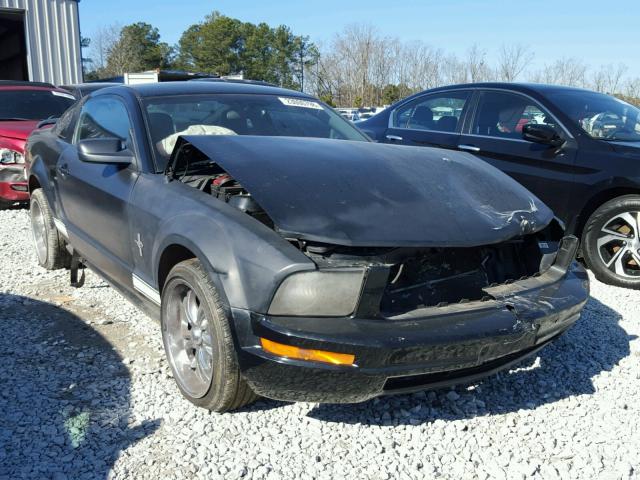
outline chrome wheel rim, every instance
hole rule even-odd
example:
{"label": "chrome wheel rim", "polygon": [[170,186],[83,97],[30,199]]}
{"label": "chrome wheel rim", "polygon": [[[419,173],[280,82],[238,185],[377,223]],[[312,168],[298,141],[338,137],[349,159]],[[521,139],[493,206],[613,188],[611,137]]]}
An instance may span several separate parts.
{"label": "chrome wheel rim", "polygon": [[618,213],[605,222],[598,236],[597,247],[600,260],[611,272],[619,276],[629,278],[640,278],[640,212],[636,211]]}
{"label": "chrome wheel rim", "polygon": [[38,202],[31,202],[31,214],[32,236],[39,261],[43,264],[47,261],[47,248],[45,219],[41,208]]}
{"label": "chrome wheel rim", "polygon": [[168,295],[163,329],[165,346],[169,360],[177,380],[182,389],[194,398],[201,398],[208,392],[213,376],[214,343],[210,331],[210,320],[206,314],[205,309],[193,288],[186,283],[180,282],[173,285]]}

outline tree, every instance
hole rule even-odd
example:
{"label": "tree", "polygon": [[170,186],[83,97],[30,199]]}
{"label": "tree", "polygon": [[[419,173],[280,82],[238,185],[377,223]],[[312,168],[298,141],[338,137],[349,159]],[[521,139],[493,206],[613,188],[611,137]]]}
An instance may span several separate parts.
{"label": "tree", "polygon": [[389,105],[394,103],[402,98],[400,87],[398,85],[388,84],[383,88],[382,95],[382,103],[385,105]]}
{"label": "tree", "polygon": [[534,56],[532,52],[530,52],[528,47],[521,44],[517,44],[508,46],[504,45],[500,49],[498,68],[498,75],[501,81],[510,82],[515,81],[524,70],[532,61]]}
{"label": "tree", "polygon": [[166,68],[171,64],[172,48],[167,44],[160,41],[160,35],[158,29],[149,24],[143,22],[139,22],[122,28],[116,41],[107,48],[106,64],[101,73],[107,76],[121,75],[127,72],[136,72],[160,68]]}
{"label": "tree", "polygon": [[486,59],[486,51],[478,47],[475,43],[467,52],[467,56],[465,62],[469,80],[473,83],[488,81],[493,79],[493,74],[487,64]]}
{"label": "tree", "polygon": [[266,81],[290,88],[301,88],[305,80],[305,70],[313,65],[317,56],[317,50],[308,38],[294,35],[289,28],[283,25],[274,28],[264,23],[256,24],[241,21],[213,12],[203,22],[190,26],[180,38],[177,64],[180,68],[224,75],[243,73],[246,78]]}
{"label": "tree", "polygon": [[[81,56],[81,60],[83,76],[89,71],[89,67],[92,65],[93,61],[90,57],[85,57],[83,53]],[[91,42],[91,38],[80,36],[80,43],[81,51],[89,48]]]}
{"label": "tree", "polygon": [[543,69],[534,74],[532,80],[538,83],[556,84],[582,87],[587,86],[586,78],[587,66],[581,60],[573,58],[562,58],[550,64],[545,65]]}
{"label": "tree", "polygon": [[599,92],[612,94],[619,93],[619,89],[621,86],[622,79],[627,71],[626,65],[622,64],[615,65],[610,64],[601,66],[599,70],[594,73],[591,84],[593,89]]}
{"label": "tree", "polygon": [[122,26],[113,23],[112,25],[99,28],[91,36],[91,40],[89,52],[94,70],[103,70],[106,66],[108,56],[114,45],[119,39]]}
{"label": "tree", "polygon": [[240,73],[243,69],[239,57],[244,41],[242,29],[242,22],[219,14],[215,12],[206,17],[204,21],[198,24],[191,25],[182,35],[179,41],[178,64],[182,69],[224,75]]}

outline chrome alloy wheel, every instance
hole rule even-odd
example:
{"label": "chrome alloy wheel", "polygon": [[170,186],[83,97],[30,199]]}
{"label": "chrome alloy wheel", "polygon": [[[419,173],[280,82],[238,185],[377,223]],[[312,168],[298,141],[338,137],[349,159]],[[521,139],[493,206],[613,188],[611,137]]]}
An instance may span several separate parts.
{"label": "chrome alloy wheel", "polygon": [[212,380],[213,373],[214,343],[210,331],[210,324],[203,305],[190,285],[182,282],[173,283],[172,289],[167,297],[167,315],[163,337],[167,354],[177,380],[181,387],[191,396],[195,398],[200,398],[207,394]]}
{"label": "chrome alloy wheel", "polygon": [[38,258],[41,264],[47,263],[47,234],[44,215],[38,202],[32,202],[30,209],[31,218],[32,236]]}
{"label": "chrome alloy wheel", "polygon": [[607,268],[617,275],[628,278],[640,278],[640,212],[636,211],[618,213],[607,220],[598,235],[597,248],[600,259]]}

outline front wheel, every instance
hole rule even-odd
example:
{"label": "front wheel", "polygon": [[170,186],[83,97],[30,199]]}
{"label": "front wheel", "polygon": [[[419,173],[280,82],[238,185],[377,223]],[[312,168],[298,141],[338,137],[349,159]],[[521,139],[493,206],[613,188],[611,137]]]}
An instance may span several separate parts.
{"label": "front wheel", "polygon": [[588,220],[583,235],[583,255],[588,267],[592,270],[597,279],[605,283],[628,288],[640,289],[640,195],[627,195],[610,200],[597,209]]}
{"label": "front wheel", "polygon": [[200,262],[196,258],[177,264],[169,274],[162,293],[161,324],[164,348],[175,379],[183,396],[196,405],[213,411],[222,412],[237,409],[254,401],[257,397],[241,376],[229,323],[215,287]]}

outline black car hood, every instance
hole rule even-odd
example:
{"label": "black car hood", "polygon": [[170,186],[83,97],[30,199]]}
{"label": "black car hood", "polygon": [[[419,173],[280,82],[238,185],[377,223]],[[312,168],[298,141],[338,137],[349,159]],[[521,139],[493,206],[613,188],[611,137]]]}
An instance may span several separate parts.
{"label": "black car hood", "polygon": [[466,153],[420,147],[396,146],[365,142],[307,138],[248,136],[186,136],[175,147],[174,158],[186,141],[199,150],[242,184],[272,219],[278,231],[284,236],[340,245],[377,247],[390,246],[454,246],[465,247],[497,243],[542,229],[553,219],[550,209],[527,190],[506,175],[482,161]]}
{"label": "black car hood", "polygon": [[626,141],[610,141],[609,144],[616,152],[636,157],[640,157],[640,142]]}

